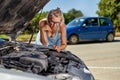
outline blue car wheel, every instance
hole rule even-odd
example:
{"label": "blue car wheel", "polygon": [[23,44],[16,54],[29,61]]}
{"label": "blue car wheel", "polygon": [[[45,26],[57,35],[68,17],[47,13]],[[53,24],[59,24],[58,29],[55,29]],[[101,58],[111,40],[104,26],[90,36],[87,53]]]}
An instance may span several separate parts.
{"label": "blue car wheel", "polygon": [[77,44],[79,41],[79,39],[77,35],[71,35],[69,39],[69,43],[72,44]]}

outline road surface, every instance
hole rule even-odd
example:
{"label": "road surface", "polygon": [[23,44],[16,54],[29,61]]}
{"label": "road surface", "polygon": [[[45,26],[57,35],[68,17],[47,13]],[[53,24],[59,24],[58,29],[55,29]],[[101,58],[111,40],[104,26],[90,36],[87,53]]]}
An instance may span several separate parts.
{"label": "road surface", "polygon": [[112,42],[104,42],[100,41],[92,42],[80,42],[79,44],[73,45],[68,44],[70,45],[68,45],[66,50],[69,50],[70,51],[82,59],[88,67],[94,76],[96,80],[120,80],[120,37],[116,37],[114,41]]}

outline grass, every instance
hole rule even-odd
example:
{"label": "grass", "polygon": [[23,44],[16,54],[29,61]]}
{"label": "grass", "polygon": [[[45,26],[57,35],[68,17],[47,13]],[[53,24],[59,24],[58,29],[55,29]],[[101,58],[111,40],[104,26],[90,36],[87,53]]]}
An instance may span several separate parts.
{"label": "grass", "polygon": [[9,39],[10,37],[4,34],[0,34],[0,38]]}
{"label": "grass", "polygon": [[[25,35],[20,35],[17,37],[17,41],[29,41],[31,37],[31,34],[23,34]],[[36,37],[37,34],[34,34],[32,38],[32,41],[35,41]]]}
{"label": "grass", "polygon": [[[17,37],[17,41],[29,41],[31,37],[31,34],[23,34],[25,35],[22,34]],[[10,39],[10,37],[4,34],[0,34],[0,38],[9,39]],[[34,34],[32,40],[33,41],[35,41],[37,34]]]}

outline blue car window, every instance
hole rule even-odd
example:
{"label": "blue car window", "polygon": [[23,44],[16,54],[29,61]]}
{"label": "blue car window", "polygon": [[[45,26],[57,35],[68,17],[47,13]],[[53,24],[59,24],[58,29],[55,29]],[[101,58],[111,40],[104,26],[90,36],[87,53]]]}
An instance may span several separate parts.
{"label": "blue car window", "polygon": [[102,18],[100,20],[100,25],[103,26],[109,26],[109,24],[106,19]]}
{"label": "blue car window", "polygon": [[80,24],[85,20],[81,18],[76,18],[78,19],[75,19],[68,24],[68,26],[80,26]]}
{"label": "blue car window", "polygon": [[90,18],[85,21],[86,26],[95,27],[93,26],[98,26],[98,19],[96,18]]}
{"label": "blue car window", "polygon": [[98,26],[98,18],[93,18],[92,22],[92,26]]}

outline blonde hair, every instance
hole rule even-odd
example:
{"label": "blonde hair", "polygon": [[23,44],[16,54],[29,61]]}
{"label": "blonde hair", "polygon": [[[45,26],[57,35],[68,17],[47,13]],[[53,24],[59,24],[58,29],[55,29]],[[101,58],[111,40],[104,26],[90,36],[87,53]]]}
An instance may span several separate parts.
{"label": "blonde hair", "polygon": [[47,21],[49,25],[50,23],[51,18],[52,20],[52,15],[57,16],[61,18],[60,25],[64,24],[64,17],[62,11],[61,12],[60,8],[56,8],[58,9],[54,9],[49,12],[47,16]]}

